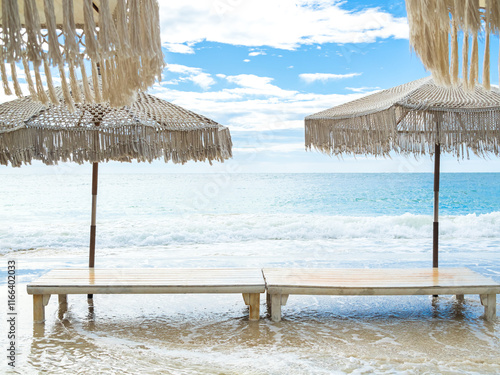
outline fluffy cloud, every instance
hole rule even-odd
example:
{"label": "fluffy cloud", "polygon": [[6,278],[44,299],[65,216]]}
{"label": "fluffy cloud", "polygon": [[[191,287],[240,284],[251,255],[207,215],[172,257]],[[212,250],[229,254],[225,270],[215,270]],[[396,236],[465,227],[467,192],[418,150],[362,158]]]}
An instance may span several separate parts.
{"label": "fluffy cloud", "polygon": [[325,81],[332,80],[337,80],[341,79],[350,78],[361,75],[361,73],[336,74],[326,73],[302,73],[304,74],[299,74],[299,77],[307,83],[312,83],[318,81],[327,82]]}
{"label": "fluffy cloud", "polygon": [[251,1],[235,0],[194,0],[187,2],[178,2],[164,1],[160,2],[160,13],[162,40],[171,51],[189,53],[193,52],[192,45],[202,41],[206,41],[253,47],[266,46],[289,50],[295,49],[302,45],[330,43],[364,43],[386,38],[408,38],[408,27],[406,18],[398,18],[377,8],[371,8],[355,11],[343,9],[342,2],[321,0],[299,0],[293,1],[271,0],[255,0]]}
{"label": "fluffy cloud", "polygon": [[303,128],[305,116],[359,98],[365,94],[355,93],[345,95],[337,94],[325,94],[303,93],[293,90],[287,90],[273,84],[273,78],[247,74],[233,75],[217,74],[215,77],[233,86],[215,91],[198,92],[176,90],[165,84],[157,84],[149,91],[153,94],[186,108],[205,115],[222,124],[229,126],[231,130],[246,131],[267,131]]}
{"label": "fluffy cloud", "polygon": [[365,86],[356,88],[352,87],[345,87],[345,89],[353,92],[360,93],[371,92],[381,90],[381,88],[379,87],[368,87]]}
{"label": "fluffy cloud", "polygon": [[191,67],[186,66],[177,64],[168,64],[166,69],[170,72],[179,74],[179,78],[175,80],[168,81],[169,84],[174,84],[180,81],[190,81],[197,85],[206,90],[210,88],[215,82],[215,81],[210,74],[203,72],[201,68]]}

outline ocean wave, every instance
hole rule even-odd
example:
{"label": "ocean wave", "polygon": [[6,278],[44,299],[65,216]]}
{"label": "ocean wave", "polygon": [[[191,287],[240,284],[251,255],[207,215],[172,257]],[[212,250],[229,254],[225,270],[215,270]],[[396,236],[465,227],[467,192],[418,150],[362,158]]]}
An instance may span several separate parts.
{"label": "ocean wave", "polygon": [[[432,238],[432,216],[407,214],[397,216],[375,216],[371,217],[286,214],[234,214],[208,215],[196,214],[179,217],[144,217],[134,222],[133,218],[129,217],[116,220],[102,220],[98,222],[97,237],[97,246],[107,248],[161,246],[192,244],[232,243],[260,240],[296,240],[300,241],[350,239],[387,240]],[[12,224],[0,229],[0,253],[29,249],[50,248],[83,248],[88,246],[89,238],[89,223],[65,221],[48,226],[44,221],[28,226]],[[474,214],[440,217],[440,239],[445,240],[459,240],[500,239],[500,212],[478,215]]]}

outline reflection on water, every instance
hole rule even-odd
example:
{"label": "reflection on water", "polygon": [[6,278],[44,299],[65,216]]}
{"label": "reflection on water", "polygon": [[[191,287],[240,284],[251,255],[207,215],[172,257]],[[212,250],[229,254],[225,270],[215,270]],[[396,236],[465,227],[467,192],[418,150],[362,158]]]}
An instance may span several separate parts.
{"label": "reflection on water", "polygon": [[[54,295],[46,308],[46,325],[32,325],[32,298],[26,292],[26,284],[52,268],[84,266],[87,258],[86,249],[74,253],[46,250],[16,255],[20,276],[18,287],[19,334],[17,364],[18,374],[329,374],[344,373],[367,374],[373,373],[430,374],[493,374],[500,373],[500,321],[486,322],[482,317],[484,310],[477,295],[466,295],[463,302],[452,296],[404,296],[400,297],[382,296],[290,296],[282,311],[283,321],[274,324],[266,315],[265,296],[261,298],[261,321],[248,321],[248,311],[240,295],[94,295],[94,300],[88,300],[86,295],[68,295],[66,312]],[[231,254],[224,246],[188,246],[176,248],[148,248],[147,258],[143,248],[123,248],[118,255],[114,249],[100,249],[99,266],[108,268],[125,267],[226,267],[231,266],[262,267],[284,266],[325,267],[425,267],[429,262],[429,255],[421,249],[429,246],[425,242],[397,240],[370,244],[352,239],[345,242],[258,241],[234,244]],[[469,250],[453,249],[442,253],[442,266],[467,266],[500,282],[500,254],[489,249],[470,251],[469,245],[463,245]],[[7,371],[6,361],[0,361],[0,374]]]}
{"label": "reflection on water", "polygon": [[261,321],[248,322],[246,309],[239,295],[122,295],[95,295],[93,304],[83,296],[69,296],[69,310],[59,320],[57,303],[52,302],[47,309],[48,320],[45,325],[33,324],[33,334],[25,338],[22,344],[29,344],[25,373],[71,374],[76,373],[124,374],[272,374],[391,373],[496,373],[500,371],[498,322],[486,322],[482,318],[483,309],[477,296],[467,296],[464,302],[457,301],[454,296],[366,297],[292,296],[283,310],[283,321],[274,324],[266,316],[264,305],[261,310]]}

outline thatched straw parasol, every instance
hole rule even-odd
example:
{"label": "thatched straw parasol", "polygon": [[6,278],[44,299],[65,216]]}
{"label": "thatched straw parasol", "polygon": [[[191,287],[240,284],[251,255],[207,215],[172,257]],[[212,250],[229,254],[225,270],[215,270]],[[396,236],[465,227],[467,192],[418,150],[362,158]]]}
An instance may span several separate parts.
{"label": "thatched straw parasol", "polygon": [[[68,111],[62,88],[54,88],[59,101],[58,105],[44,105],[30,97],[15,100],[0,105],[0,164],[17,167],[35,160],[39,160],[48,165],[56,164],[60,161],[71,161],[81,164],[85,162],[93,163],[93,179],[92,190],[93,200],[90,247],[89,266],[93,268],[95,245],[97,181],[98,163],[112,160],[129,162],[133,160],[148,162],[162,158],[165,162],[184,163],[190,160],[199,161],[223,161],[232,156],[232,144],[229,130],[212,120],[146,93],[140,92],[132,105],[119,108],[114,108],[107,104],[75,104],[75,112]],[[78,83],[81,91],[84,84]]]}
{"label": "thatched straw parasol", "polygon": [[[492,58],[490,40],[491,36],[500,34],[500,0],[406,0],[406,6],[410,31],[410,43],[421,59],[425,67],[430,70],[437,83],[445,85],[457,84],[459,80],[459,60],[461,65],[462,79],[467,89],[472,90],[479,81],[479,54],[478,39],[484,38],[484,45],[482,75],[482,84],[488,91],[490,87],[490,67]],[[459,58],[459,38],[462,38],[461,55]]]}
{"label": "thatched straw parasol", "polygon": [[359,99],[306,117],[305,122],[305,139],[306,149],[315,148],[324,153],[336,155],[347,154],[388,156],[391,151],[406,155],[434,155],[435,162],[434,205],[433,266],[438,267],[438,218],[440,154],[442,150],[462,159],[469,156],[470,151],[477,155],[482,156],[491,153],[498,156],[500,152],[500,90],[494,87],[489,92],[481,86],[475,86],[474,90],[467,90],[460,86],[447,88],[436,85],[431,78],[424,78],[386,90]]}
{"label": "thatched straw parasol", "polygon": [[[113,106],[131,105],[138,90],[145,90],[153,84],[156,79],[160,79],[164,64],[160,38],[159,9],[157,0],[3,0],[0,9],[0,69],[4,92],[9,95],[13,92],[20,97],[24,96],[17,78],[19,66],[22,62],[24,73],[32,98],[46,104],[50,102],[57,105],[58,99],[54,89],[51,67],[57,67],[66,103],[70,109],[74,110],[73,103],[87,102],[91,103],[108,102]],[[91,92],[87,76],[91,72],[95,87],[99,75],[98,66],[100,66],[104,84],[101,91]],[[81,73],[84,88],[83,93],[71,96],[70,91],[76,92],[77,72]],[[42,69],[46,77],[46,88],[42,81]],[[8,73],[11,73],[12,87],[9,82]]]}

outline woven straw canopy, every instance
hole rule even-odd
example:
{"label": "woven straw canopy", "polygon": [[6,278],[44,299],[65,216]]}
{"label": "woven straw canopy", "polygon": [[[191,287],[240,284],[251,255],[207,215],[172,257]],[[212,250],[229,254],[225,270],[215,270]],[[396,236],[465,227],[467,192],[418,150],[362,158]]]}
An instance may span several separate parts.
{"label": "woven straw canopy", "polygon": [[[10,162],[15,167],[30,163],[33,160],[39,160],[48,165],[56,164],[60,161],[86,162],[127,161],[136,160],[150,162],[155,159],[159,158],[176,163],[184,163],[190,160],[199,161],[223,160],[232,156],[232,146],[230,134],[228,129],[209,119],[148,94],[140,92],[132,105],[116,109],[106,104],[75,104],[75,111],[71,112],[66,105],[62,88],[58,87],[54,90],[59,101],[58,105],[44,105],[30,97],[23,98],[0,104],[0,164],[6,165]],[[84,83],[79,82],[80,91]]]}
{"label": "woven straw canopy", "polygon": [[[74,103],[86,102],[90,103],[109,102],[111,106],[129,105],[134,101],[136,93],[140,90],[145,90],[153,84],[156,79],[160,79],[164,64],[161,48],[158,0],[3,0],[0,12],[0,69],[4,92],[8,95],[15,93],[19,98],[24,96],[17,78],[21,63],[31,97],[45,104],[51,103],[58,104],[59,100],[54,89],[51,67],[57,67],[65,100],[70,110],[74,110]],[[93,83],[97,88],[98,66],[103,79],[102,91],[90,91],[87,77],[91,72]],[[82,77],[84,90],[82,94],[71,96],[70,90],[75,91],[78,76]],[[42,70],[46,77],[45,88],[42,78]]]}
{"label": "woven straw canopy", "polygon": [[[500,36],[500,0],[406,0],[406,5],[410,31],[410,43],[438,84],[447,85],[457,84],[459,80],[459,63],[461,67],[461,76],[466,88],[472,90],[479,81],[479,57],[478,38],[484,40],[484,54],[482,70],[482,84],[488,91],[490,87],[490,63],[493,58],[490,54],[490,37],[493,35]],[[459,57],[459,39],[462,39],[461,57]]]}
{"label": "woven straw canopy", "polygon": [[498,156],[500,152],[500,90],[492,87],[490,92],[478,85],[472,90],[465,90],[461,85],[454,87],[437,86],[431,78],[424,78],[386,90],[359,99],[306,117],[305,122],[305,139],[306,149],[313,147],[324,153],[333,154],[369,154],[386,156],[392,151],[404,154],[434,154],[434,145],[440,145],[443,149],[459,158],[469,157],[469,149],[479,155],[493,153]]}

